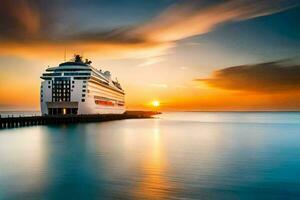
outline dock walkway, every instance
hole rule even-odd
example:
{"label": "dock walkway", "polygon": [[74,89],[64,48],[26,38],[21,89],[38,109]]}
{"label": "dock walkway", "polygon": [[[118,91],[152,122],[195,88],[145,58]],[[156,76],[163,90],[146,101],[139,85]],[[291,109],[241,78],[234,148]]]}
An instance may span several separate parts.
{"label": "dock walkway", "polygon": [[128,111],[123,114],[107,114],[85,115],[67,115],[45,116],[34,116],[14,117],[0,118],[0,129],[9,128],[14,128],[19,127],[39,125],[58,124],[76,123],[97,122],[101,122],[117,120],[130,119],[151,118],[155,115],[160,114],[159,112],[147,111]]}

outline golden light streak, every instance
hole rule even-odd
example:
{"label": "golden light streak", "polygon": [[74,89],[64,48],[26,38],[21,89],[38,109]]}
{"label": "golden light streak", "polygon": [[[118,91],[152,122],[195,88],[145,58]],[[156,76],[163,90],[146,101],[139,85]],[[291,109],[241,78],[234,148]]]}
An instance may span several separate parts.
{"label": "golden light streak", "polygon": [[151,148],[149,153],[142,164],[141,168],[144,175],[142,179],[137,186],[133,191],[133,195],[138,199],[150,199],[148,200],[157,199],[166,199],[168,196],[168,192],[171,187],[171,183],[166,179],[166,175],[167,171],[166,167],[166,161],[163,154],[163,150],[161,142],[161,135],[159,125],[157,121],[153,130],[152,136],[150,139],[151,144]]}

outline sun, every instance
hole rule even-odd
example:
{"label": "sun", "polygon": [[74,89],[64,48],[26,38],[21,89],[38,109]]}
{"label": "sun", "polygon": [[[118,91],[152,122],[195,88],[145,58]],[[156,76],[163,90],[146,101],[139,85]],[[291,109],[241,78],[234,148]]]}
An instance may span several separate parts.
{"label": "sun", "polygon": [[155,107],[159,107],[160,106],[160,102],[156,100],[154,101],[152,101],[152,106]]}

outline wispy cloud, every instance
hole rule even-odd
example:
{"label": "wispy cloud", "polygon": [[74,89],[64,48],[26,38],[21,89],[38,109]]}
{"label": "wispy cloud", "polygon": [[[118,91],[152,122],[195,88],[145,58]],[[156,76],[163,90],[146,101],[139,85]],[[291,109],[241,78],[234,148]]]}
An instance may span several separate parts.
{"label": "wispy cloud", "polygon": [[290,64],[286,61],[280,61],[276,62],[261,63],[250,65],[246,65],[231,67],[215,71],[210,78],[202,79],[196,79],[197,81],[208,84],[210,86],[216,88],[239,91],[254,92],[269,93],[291,91],[300,91],[300,65],[294,65]]}
{"label": "wispy cloud", "polygon": [[158,57],[154,57],[146,58],[144,62],[141,63],[137,66],[141,67],[154,65],[163,61],[164,59],[160,56]]}
{"label": "wispy cloud", "polygon": [[163,83],[152,83],[148,85],[152,87],[163,88],[168,88],[168,85]]}
{"label": "wispy cloud", "polygon": [[147,22],[129,27],[120,27],[109,30],[98,30],[84,31],[76,30],[76,32],[64,31],[58,31],[55,21],[57,13],[53,8],[58,7],[63,2],[59,1],[54,1],[47,3],[43,1],[31,0],[20,0],[17,4],[9,0],[0,0],[1,4],[0,11],[0,54],[11,54],[27,56],[33,56],[43,54],[49,55],[50,52],[62,51],[65,47],[77,49],[81,51],[98,53],[104,56],[113,57],[127,57],[150,58],[165,54],[166,51],[174,46],[177,41],[192,36],[204,34],[213,30],[221,24],[236,21],[272,14],[291,7],[297,4],[297,1],[272,0],[273,1],[249,0],[221,1],[220,2],[204,6],[198,1],[189,0],[172,5],[160,14]]}
{"label": "wispy cloud", "polygon": [[159,41],[163,42],[170,41],[174,41],[197,35],[203,34],[211,31],[221,24],[234,21],[238,21],[252,18],[260,16],[267,15],[290,8],[292,6],[296,5],[296,0],[295,2],[280,0],[265,1],[257,0],[243,0],[225,1],[209,6],[203,7],[202,1],[192,1],[188,0],[181,4],[176,4],[167,9],[156,18],[142,26],[138,27],[134,30],[132,32],[142,37],[152,41]]}
{"label": "wispy cloud", "polygon": [[189,67],[183,66],[179,68],[182,70],[187,70],[188,68]]}

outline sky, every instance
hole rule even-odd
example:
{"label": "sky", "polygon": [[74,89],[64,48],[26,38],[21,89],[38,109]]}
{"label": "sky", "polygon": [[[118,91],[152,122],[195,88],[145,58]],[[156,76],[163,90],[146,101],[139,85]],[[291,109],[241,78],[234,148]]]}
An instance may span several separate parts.
{"label": "sky", "polygon": [[88,1],[70,0],[21,0],[17,2],[9,0],[0,0],[0,110],[39,110],[39,98],[40,76],[48,66],[55,66],[64,61],[64,53],[67,49],[67,58],[71,59],[74,53],[78,53],[92,60],[94,67],[109,70],[121,82],[126,94],[126,109],[151,109],[151,102],[155,100],[160,102],[160,110],[181,111],[230,111],[275,110],[300,110],[300,69],[300,2],[296,0],[186,0],[153,0],[149,1],[131,0],[92,0]]}

